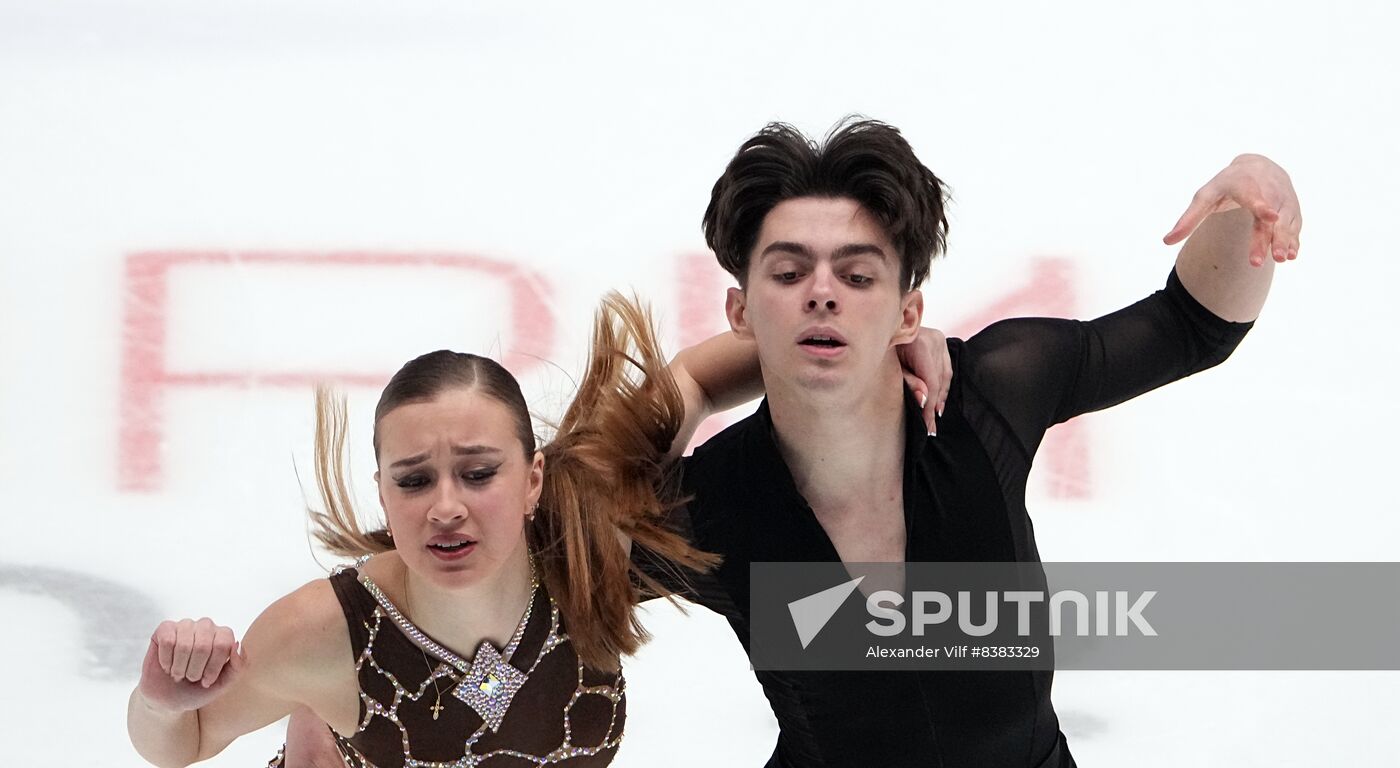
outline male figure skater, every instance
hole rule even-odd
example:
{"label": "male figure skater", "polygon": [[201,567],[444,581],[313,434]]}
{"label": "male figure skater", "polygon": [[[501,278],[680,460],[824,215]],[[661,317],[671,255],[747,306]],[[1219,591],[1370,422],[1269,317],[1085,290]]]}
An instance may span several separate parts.
{"label": "male figure skater", "polygon": [[[682,461],[683,492],[693,498],[676,515],[700,548],[725,557],[711,575],[687,574],[691,599],[724,614],[748,649],[750,562],[1040,561],[1023,496],[1031,462],[1047,428],[1079,414],[1103,408],[1223,362],[1248,331],[1267,296],[1274,263],[1296,258],[1301,222],[1295,193],[1284,170],[1257,154],[1240,156],[1201,189],[1165,241],[1187,240],[1163,289],[1115,313],[1090,321],[1028,318],[1000,321],[967,340],[948,341],[955,371],[934,438],[923,427],[918,403],[903,387],[895,346],[913,339],[922,321],[921,284],[945,242],[944,188],[894,127],[872,121],[843,123],[819,146],[788,125],[772,124],[741,146],[714,187],[703,225],[709,246],[740,285],[728,291],[726,310],[734,334],[756,342],[767,398],[754,415],[725,430]],[[769,767],[868,766],[1047,767],[1075,765],[1050,702],[1050,671],[828,672],[756,672],[781,727]],[[648,568],[646,551],[633,549],[638,565],[680,591],[687,585]]]}

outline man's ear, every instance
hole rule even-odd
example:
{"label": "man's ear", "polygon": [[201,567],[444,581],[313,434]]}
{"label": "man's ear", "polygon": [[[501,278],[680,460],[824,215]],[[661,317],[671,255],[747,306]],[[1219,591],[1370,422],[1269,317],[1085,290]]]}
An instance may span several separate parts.
{"label": "man's ear", "polygon": [[913,341],[917,336],[922,323],[923,303],[923,298],[920,290],[915,289],[906,293],[901,301],[901,321],[893,341],[895,345],[905,344]]}
{"label": "man's ear", "polygon": [[748,322],[745,291],[741,288],[732,287],[727,289],[725,311],[732,330],[741,339],[753,340],[753,334]]}

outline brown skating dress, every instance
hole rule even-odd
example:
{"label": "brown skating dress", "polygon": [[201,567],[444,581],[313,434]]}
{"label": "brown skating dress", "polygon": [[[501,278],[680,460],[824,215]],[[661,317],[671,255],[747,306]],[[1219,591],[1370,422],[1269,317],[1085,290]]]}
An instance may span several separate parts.
{"label": "brown skating dress", "polygon": [[[579,660],[562,625],[559,611],[543,586],[536,584],[528,607],[508,645],[499,650],[484,642],[471,660],[460,656],[431,639],[410,622],[371,580],[353,568],[343,568],[329,578],[345,614],[354,652],[360,689],[360,728],[347,736],[332,731],[345,765],[351,768],[517,768],[563,764],[567,768],[593,768],[609,765],[621,741],[625,717],[625,681],[621,674],[587,669]],[[269,765],[281,766],[281,754]]]}

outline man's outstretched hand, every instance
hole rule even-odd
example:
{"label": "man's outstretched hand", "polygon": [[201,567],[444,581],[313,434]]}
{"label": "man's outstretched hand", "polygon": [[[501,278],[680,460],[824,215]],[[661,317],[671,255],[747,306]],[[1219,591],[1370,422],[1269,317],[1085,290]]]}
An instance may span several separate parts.
{"label": "man's outstretched hand", "polygon": [[1298,199],[1288,175],[1281,167],[1262,155],[1245,154],[1238,157],[1197,192],[1186,210],[1164,240],[1167,245],[1172,245],[1188,237],[1210,214],[1242,208],[1252,212],[1254,223],[1249,258],[1251,265],[1262,266],[1269,256],[1279,263],[1297,258],[1302,221]]}

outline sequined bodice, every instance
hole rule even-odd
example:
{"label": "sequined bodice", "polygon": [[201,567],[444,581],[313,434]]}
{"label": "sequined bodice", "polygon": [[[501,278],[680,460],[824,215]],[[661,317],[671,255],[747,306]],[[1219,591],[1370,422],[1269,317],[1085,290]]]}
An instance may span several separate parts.
{"label": "sequined bodice", "polygon": [[595,671],[581,664],[562,626],[560,612],[542,585],[538,587],[512,640],[499,651],[485,643],[470,661],[437,643],[412,624],[372,581],[349,568],[330,577],[347,619],[360,687],[360,725],[354,734],[335,736],[347,766],[354,768],[470,768],[566,764],[572,768],[590,768],[609,764],[620,743],[625,719],[625,681],[621,674]]}

